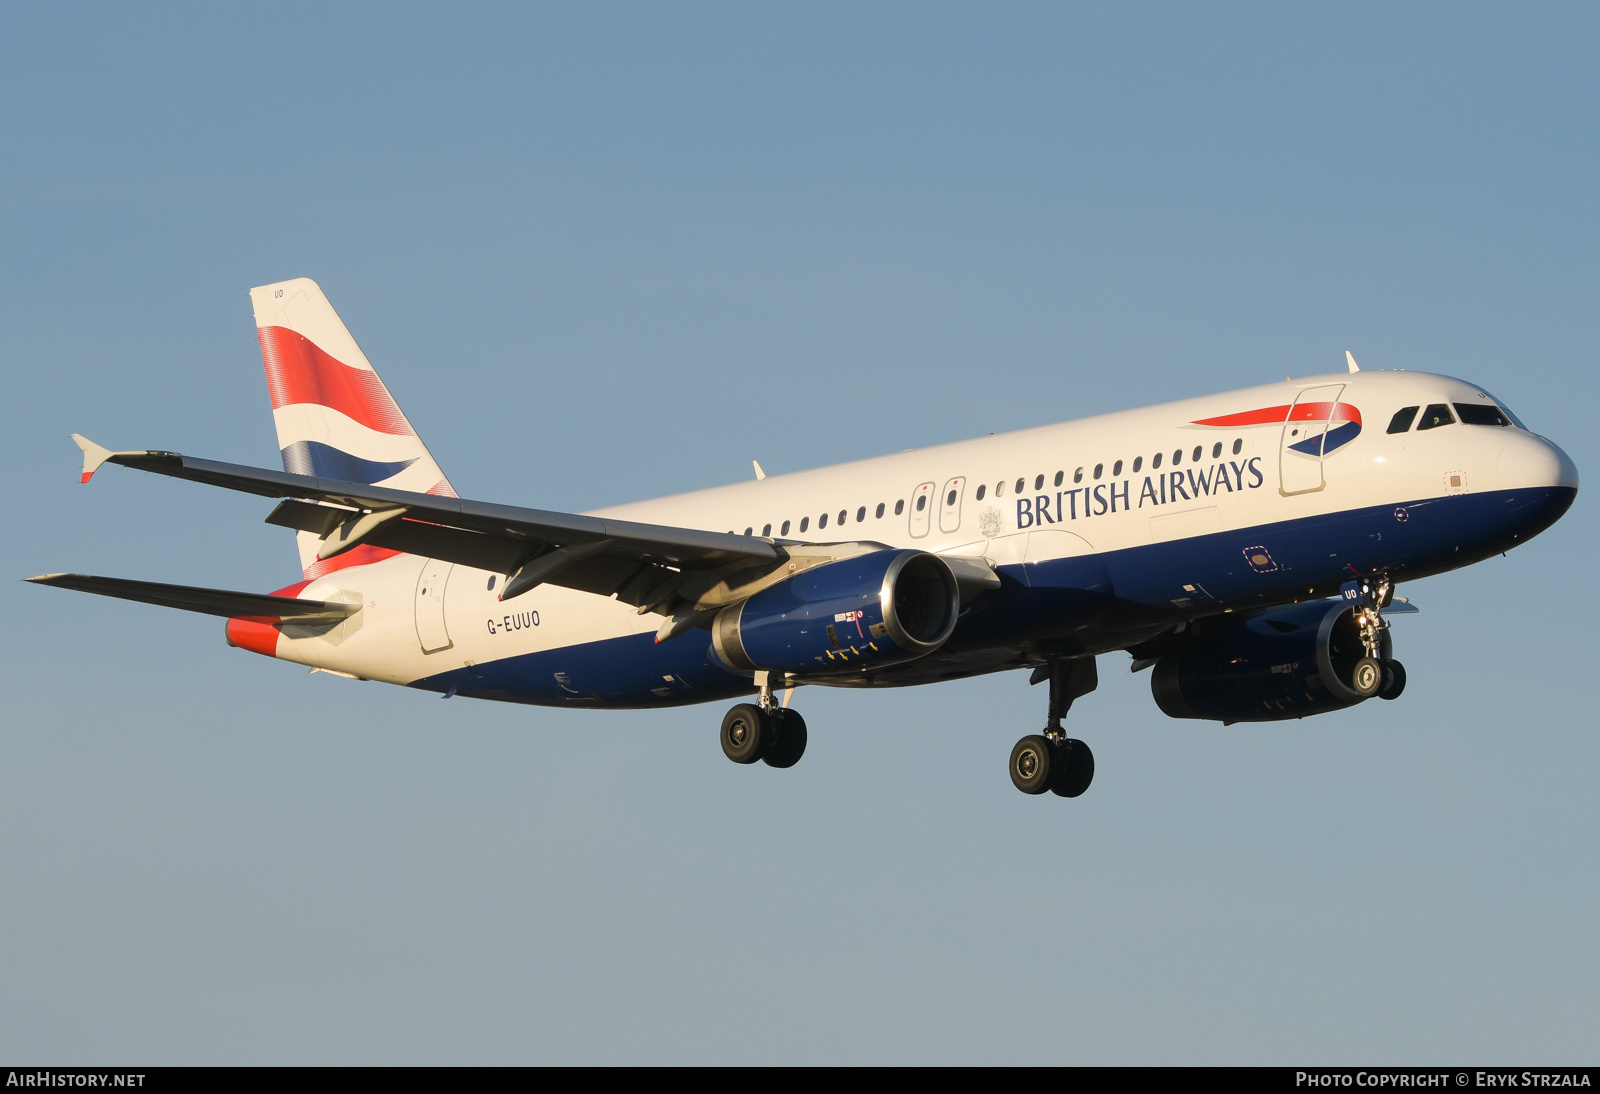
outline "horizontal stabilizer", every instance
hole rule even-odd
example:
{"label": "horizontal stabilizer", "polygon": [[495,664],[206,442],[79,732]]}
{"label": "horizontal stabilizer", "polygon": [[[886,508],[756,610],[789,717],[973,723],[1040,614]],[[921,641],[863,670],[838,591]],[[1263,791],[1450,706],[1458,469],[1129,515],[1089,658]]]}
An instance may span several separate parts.
{"label": "horizontal stabilizer", "polygon": [[360,610],[362,605],[298,599],[273,595],[183,586],[77,574],[42,574],[26,581],[229,618],[246,618],[262,621],[290,621],[303,624],[337,623]]}

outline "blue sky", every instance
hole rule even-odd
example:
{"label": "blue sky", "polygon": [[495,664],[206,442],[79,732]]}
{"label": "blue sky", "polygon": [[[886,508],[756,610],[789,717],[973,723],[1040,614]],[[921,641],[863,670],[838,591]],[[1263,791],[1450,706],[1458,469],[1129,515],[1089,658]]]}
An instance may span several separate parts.
{"label": "blue sky", "polygon": [[[271,466],[277,457],[246,289],[291,276],[317,278],[463,495],[578,510],[783,471],[1338,368],[1348,347],[1366,367],[1442,371],[1481,383],[1592,470],[1600,204],[1600,22],[1591,6],[1115,6],[371,6],[7,8],[0,21],[0,431],[10,465],[0,573],[70,570],[238,588],[274,589],[298,577],[292,544],[257,500],[111,469],[82,489],[69,434]],[[803,693],[812,742],[794,771],[735,768],[714,743],[721,707],[615,714],[497,707],[317,676],[224,647],[217,621],[0,581],[0,908],[0,1056],[67,1062],[1566,1062],[1590,1056],[1600,1019],[1600,814],[1592,692],[1595,517],[1583,496],[1562,523],[1512,556],[1403,588],[1424,610],[1395,627],[1411,682],[1403,700],[1285,725],[1223,727],[1166,720],[1118,654],[1070,719],[1099,761],[1095,787],[1077,802],[1024,799],[1003,773],[1011,742],[1041,724],[1045,697],[1015,674],[896,693]]]}

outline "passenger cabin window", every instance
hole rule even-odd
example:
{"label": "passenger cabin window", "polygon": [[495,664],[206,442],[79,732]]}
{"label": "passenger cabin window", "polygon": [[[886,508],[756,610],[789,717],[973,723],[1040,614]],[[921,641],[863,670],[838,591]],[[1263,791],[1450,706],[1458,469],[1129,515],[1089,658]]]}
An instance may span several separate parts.
{"label": "passenger cabin window", "polygon": [[772,525],[769,523],[763,526],[762,535],[764,537],[770,537],[771,533]]}
{"label": "passenger cabin window", "polygon": [[847,511],[842,509],[838,515],[838,524],[842,526],[847,522]]}
{"label": "passenger cabin window", "polygon": [[1212,454],[1212,458],[1215,459],[1220,458],[1222,450],[1222,445],[1220,441],[1214,444]]}
{"label": "passenger cabin window", "polygon": [[753,533],[753,526],[747,526],[743,534],[746,536],[751,536]]}
{"label": "passenger cabin window", "polygon": [[995,494],[996,498],[1004,496],[1005,490],[1005,485],[1003,481],[998,483],[995,489]]}
{"label": "passenger cabin window", "polygon": [[1096,464],[1093,470],[1093,478],[1098,481],[1102,476],[1104,464]]}
{"label": "passenger cabin window", "polygon": [[975,499],[979,501],[984,499],[986,491],[986,484],[981,484],[976,488]]}
{"label": "passenger cabin window", "polygon": [[885,503],[878,503],[875,512],[875,518],[880,519],[884,516],[885,508]]}
{"label": "passenger cabin window", "polygon": [[818,524],[819,530],[826,528],[828,523],[828,514],[825,513],[820,515]]}
{"label": "passenger cabin window", "polygon": [[1447,404],[1431,404],[1423,412],[1421,421],[1418,427],[1419,431],[1454,424],[1455,420]]}
{"label": "passenger cabin window", "polygon": [[805,533],[808,529],[809,521],[809,517],[806,517],[801,520],[799,528],[800,533]]}
{"label": "passenger cabin window", "polygon": [[919,512],[925,508],[927,499],[925,494],[923,495],[919,495],[916,500],[916,510]]}
{"label": "passenger cabin window", "polygon": [[896,502],[894,512],[896,516],[902,515],[904,510],[904,500],[899,498]]}
{"label": "passenger cabin window", "polygon": [[1403,408],[1395,413],[1390,422],[1387,429],[1388,434],[1406,433],[1411,427],[1419,410],[1419,406],[1411,406]]}
{"label": "passenger cabin window", "polygon": [[487,582],[487,591],[493,591],[496,583],[497,575],[489,575]]}
{"label": "passenger cabin window", "polygon": [[1455,408],[1460,420],[1463,424],[1508,427],[1512,424],[1509,418],[1494,404],[1475,404],[1455,403]]}
{"label": "passenger cabin window", "polygon": [[1177,450],[1173,453],[1172,462],[1174,466],[1181,464],[1182,456],[1182,450]]}
{"label": "passenger cabin window", "polygon": [[1191,458],[1193,462],[1197,462],[1202,458],[1203,450],[1202,446],[1196,446],[1193,451]]}
{"label": "passenger cabin window", "polygon": [[1015,493],[1020,494],[1025,490],[1025,478],[1020,478],[1016,480],[1014,491]]}
{"label": "passenger cabin window", "polygon": [[1038,474],[1034,484],[1034,490],[1039,490],[1043,488],[1044,480],[1044,474]]}
{"label": "passenger cabin window", "polygon": [[1062,485],[1064,478],[1064,471],[1058,471],[1055,473],[1054,480],[1054,486],[1059,487]]}
{"label": "passenger cabin window", "polygon": [[1132,468],[1133,473],[1138,473],[1142,470],[1143,457],[1136,457],[1133,463]]}
{"label": "passenger cabin window", "polygon": [[791,525],[790,521],[787,520],[782,523],[780,531],[780,536],[788,536]]}
{"label": "passenger cabin window", "polygon": [[1114,477],[1122,475],[1123,461],[1119,460],[1114,463],[1112,473]]}
{"label": "passenger cabin window", "polygon": [[1232,453],[1236,455],[1240,453],[1242,449],[1242,438],[1237,438],[1234,442],[1232,448]]}
{"label": "passenger cabin window", "polygon": [[1073,479],[1074,483],[1079,483],[1083,481],[1084,468],[1080,466],[1075,470]]}
{"label": "passenger cabin window", "polygon": [[1152,469],[1159,469],[1162,465],[1164,453],[1158,453],[1153,456],[1151,463]]}

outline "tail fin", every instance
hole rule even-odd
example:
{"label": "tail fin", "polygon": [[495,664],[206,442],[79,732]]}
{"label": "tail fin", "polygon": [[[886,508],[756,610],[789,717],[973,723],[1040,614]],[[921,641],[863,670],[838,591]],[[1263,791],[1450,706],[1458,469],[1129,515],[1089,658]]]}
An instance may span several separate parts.
{"label": "tail fin", "polygon": [[[251,289],[251,295],[284,469],[289,472],[455,497],[456,493],[317,284],[306,277]],[[335,568],[371,562],[395,552],[365,546],[321,563],[316,558],[318,542],[314,534],[301,531],[298,537],[302,567],[308,579]]]}

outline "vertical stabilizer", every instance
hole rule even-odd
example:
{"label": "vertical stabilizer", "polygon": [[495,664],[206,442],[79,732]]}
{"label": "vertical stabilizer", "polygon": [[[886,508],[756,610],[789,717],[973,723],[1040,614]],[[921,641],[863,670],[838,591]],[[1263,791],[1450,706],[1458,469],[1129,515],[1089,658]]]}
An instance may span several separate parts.
{"label": "vertical stabilizer", "polygon": [[[451,485],[317,284],[308,278],[301,278],[253,288],[251,295],[283,465],[288,472],[455,497]],[[341,567],[366,563],[394,553],[361,546],[335,558],[317,561],[318,539],[311,533],[299,533],[301,564],[307,578]]]}

